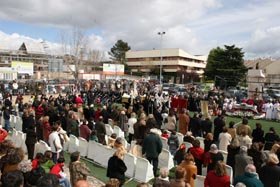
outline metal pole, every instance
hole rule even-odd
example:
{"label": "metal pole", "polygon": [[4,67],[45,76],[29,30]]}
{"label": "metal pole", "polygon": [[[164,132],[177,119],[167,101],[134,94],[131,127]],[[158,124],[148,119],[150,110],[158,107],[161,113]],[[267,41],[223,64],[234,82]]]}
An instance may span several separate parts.
{"label": "metal pole", "polygon": [[166,32],[158,32],[158,33],[160,36],[160,85],[162,85],[162,57],[163,59],[162,54],[162,38],[165,33]]}

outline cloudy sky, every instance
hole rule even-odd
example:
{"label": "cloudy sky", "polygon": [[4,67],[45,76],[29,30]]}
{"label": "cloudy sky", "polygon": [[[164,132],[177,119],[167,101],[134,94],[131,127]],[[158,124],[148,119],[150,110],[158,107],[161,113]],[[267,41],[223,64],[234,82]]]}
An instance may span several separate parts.
{"label": "cloudy sky", "polygon": [[61,33],[66,33],[75,28],[83,30],[88,37],[87,43],[89,48],[106,51],[110,49],[117,40],[121,39],[127,42],[133,50],[140,50],[158,48],[160,47],[160,37],[157,33],[164,30],[166,33],[163,37],[163,48],[181,48],[192,54],[198,54],[207,55],[210,49],[218,46],[234,44],[244,49],[247,58],[268,57],[280,57],[280,0],[274,0],[156,0],[45,0],[16,0],[0,1],[0,2],[0,49],[17,48],[24,41],[39,43],[44,40],[53,48],[58,48],[61,41]]}

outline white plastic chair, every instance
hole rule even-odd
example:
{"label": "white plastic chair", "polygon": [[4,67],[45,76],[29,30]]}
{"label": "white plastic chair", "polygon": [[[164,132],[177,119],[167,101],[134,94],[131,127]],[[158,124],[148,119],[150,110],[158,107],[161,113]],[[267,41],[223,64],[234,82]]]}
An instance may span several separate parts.
{"label": "white plastic chair", "polygon": [[159,168],[165,167],[169,169],[169,170],[174,167],[174,164],[173,157],[169,151],[165,149],[162,149],[162,151],[159,156]]}
{"label": "white plastic chair", "polygon": [[79,140],[78,152],[79,151],[81,156],[86,157],[88,153],[88,141],[81,137],[80,136],[78,140]]}
{"label": "white plastic chair", "polygon": [[207,167],[202,167],[202,176],[206,176],[207,174]]}
{"label": "white plastic chair", "polygon": [[121,128],[115,125],[113,131],[115,134],[116,132],[117,137],[121,137],[124,138],[124,136],[125,138],[124,133],[121,129]]}
{"label": "white plastic chair", "polygon": [[113,130],[111,126],[112,125],[106,124],[105,123],[106,135],[111,136],[112,132],[113,134]]}
{"label": "white plastic chair", "polygon": [[134,178],[138,181],[143,182],[147,182],[152,179],[154,178],[153,171],[153,167],[149,162],[147,159],[143,158],[137,157],[135,173],[135,177]]}
{"label": "white plastic chair", "polygon": [[204,149],[204,138],[202,137],[196,137],[196,140],[197,138],[200,142],[200,147]]}
{"label": "white plastic chair", "polygon": [[204,182],[206,177],[205,176],[197,175],[195,180],[194,181],[195,185],[193,186],[199,187],[203,187],[204,186]]}
{"label": "white plastic chair", "polygon": [[71,134],[70,136],[69,145],[68,151],[71,153],[78,151],[79,143],[79,139],[75,136]]}
{"label": "white plastic chair", "polygon": [[219,150],[220,154],[221,152],[224,158],[224,161],[226,164],[227,160],[228,152],[221,150]]}
{"label": "white plastic chair", "polygon": [[98,148],[94,151],[96,151],[95,161],[101,165],[102,166],[106,168],[107,168],[108,164],[108,161],[111,156],[113,156],[113,155],[116,150],[111,148],[98,143],[96,148]]}
{"label": "white plastic chair", "polygon": [[177,132],[178,139],[179,141],[179,145],[181,145],[184,141],[183,142],[184,136],[182,133]]}
{"label": "white plastic chair", "polygon": [[37,153],[41,153],[43,154],[46,152],[44,151],[51,150],[51,149],[48,145],[48,144],[42,140],[41,140],[35,144],[34,153],[34,157],[35,157]]}
{"label": "white plastic chair", "polygon": [[105,136],[105,142],[107,146],[109,141],[108,138],[109,140],[109,138],[107,134]]}
{"label": "white plastic chair", "polygon": [[233,170],[231,166],[227,165],[226,166],[227,175],[230,176],[230,181],[232,185],[233,182]]}
{"label": "white plastic chair", "polygon": [[126,153],[124,157],[124,163],[129,167],[127,167],[127,171],[125,173],[126,176],[130,177],[134,177],[135,173],[136,166],[136,162],[137,158],[133,155],[130,153]]}
{"label": "white plastic chair", "polygon": [[188,151],[189,147],[190,148],[194,146],[190,143],[188,142],[182,142],[184,143],[186,147],[186,151]]}
{"label": "white plastic chair", "polygon": [[11,141],[14,143],[16,143],[17,139],[18,131],[15,129],[13,129],[12,132]]}
{"label": "white plastic chair", "polygon": [[161,146],[165,149],[169,150],[168,139],[164,138],[165,137],[161,137],[160,136],[162,143],[163,146]]}
{"label": "white plastic chair", "polygon": [[18,116],[16,116],[15,119],[15,128],[18,130],[22,131],[22,125],[23,121],[22,123],[22,118]]}
{"label": "white plastic chair", "polygon": [[16,147],[22,147],[23,144],[25,144],[25,137],[23,132],[19,131],[17,131],[16,139],[15,144]]}
{"label": "white plastic chair", "polygon": [[10,124],[11,128],[15,128],[16,127],[15,120],[15,116],[14,115],[10,115]]}
{"label": "white plastic chair", "polygon": [[132,148],[136,145],[136,141],[134,140],[132,140],[130,144],[130,146],[128,152],[130,152]]}
{"label": "white plastic chair", "polygon": [[21,147],[25,153],[29,152],[27,151],[27,147],[25,142],[26,138],[26,133],[23,133],[23,141]]}

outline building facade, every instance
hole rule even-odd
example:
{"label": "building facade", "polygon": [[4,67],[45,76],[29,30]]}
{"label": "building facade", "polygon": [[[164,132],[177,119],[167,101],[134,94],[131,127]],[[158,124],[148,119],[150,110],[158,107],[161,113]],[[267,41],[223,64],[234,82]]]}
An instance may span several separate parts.
{"label": "building facade", "polygon": [[248,60],[244,63],[247,68],[254,69],[258,66],[258,69],[262,70],[265,76],[265,86],[268,87],[273,87],[280,88],[280,60],[274,60],[267,58],[264,59]]}
{"label": "building facade", "polygon": [[[43,44],[38,42],[39,43],[22,43],[18,49],[6,49],[0,46],[0,80],[4,80],[11,81],[17,79],[31,79],[35,80],[62,79],[75,79],[74,72],[80,73],[80,72],[88,74],[93,72],[96,73],[102,73],[102,63],[100,62],[96,63],[91,60],[80,59],[71,55],[52,55],[46,52],[44,48]],[[16,64],[18,68],[13,67],[13,64]]]}
{"label": "building facade", "polygon": [[160,71],[160,66],[162,66],[162,70],[163,80],[166,82],[183,83],[194,82],[198,82],[202,77],[204,73],[204,70],[206,66],[206,62],[207,56],[196,56],[189,54],[181,49],[163,49],[161,50],[156,50],[134,51],[130,51],[126,52],[127,65],[130,69],[132,74],[155,75],[159,77]]}

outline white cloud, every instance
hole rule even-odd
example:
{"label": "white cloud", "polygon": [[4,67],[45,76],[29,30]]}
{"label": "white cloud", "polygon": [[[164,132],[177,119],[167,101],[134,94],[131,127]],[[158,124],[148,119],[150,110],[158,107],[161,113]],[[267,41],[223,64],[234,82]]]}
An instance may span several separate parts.
{"label": "white cloud", "polygon": [[[158,48],[160,47],[160,37],[156,34],[160,31],[166,31],[163,40],[163,47],[168,48],[181,48],[193,54],[207,54],[210,49],[219,45],[230,44],[234,44],[247,50],[250,55],[260,56],[263,55],[280,55],[276,48],[280,49],[277,44],[269,45],[269,41],[273,43],[278,40],[279,36],[275,31],[269,31],[269,28],[273,28],[279,25],[280,14],[279,10],[280,0],[269,0],[265,1],[257,0],[249,0],[245,2],[241,0],[229,0],[225,1],[219,0],[110,0],[48,0],[44,1],[32,0],[11,0],[7,1],[0,1],[0,20],[19,22],[35,26],[67,29],[77,27],[87,30],[96,30],[88,35],[88,47],[98,50],[109,50],[119,38],[125,41],[135,50]],[[27,37],[21,35],[19,31],[15,30],[14,33],[19,33],[17,37],[19,41],[13,42],[16,46]],[[60,46],[58,41],[55,43],[48,43],[55,51],[59,51]],[[263,46],[254,47],[259,42],[265,42],[267,47]],[[11,43],[12,35],[5,35]],[[29,36],[31,40],[40,41],[41,39],[33,39]]]}
{"label": "white cloud", "polygon": [[[140,48],[159,47],[157,32],[161,30],[175,32],[173,28],[181,28],[182,30],[177,32],[179,39],[185,35],[184,29],[189,29],[185,26],[187,22],[198,18],[204,14],[209,9],[221,6],[217,0],[201,0],[197,1],[189,0],[127,0],[109,1],[87,0],[75,1],[77,0],[50,0],[46,1],[26,0],[24,3],[17,0],[4,1],[0,1],[0,19],[20,22],[49,27],[63,28],[80,27],[86,29],[96,28],[100,30],[99,36],[89,36],[90,40],[95,42],[92,46],[97,46],[103,49],[109,49],[118,39],[122,39],[126,41],[135,49]],[[176,36],[169,42],[174,45],[173,40]],[[165,43],[169,43],[168,39]]]}
{"label": "white cloud", "polygon": [[267,57],[280,57],[280,25],[276,27],[272,27],[264,30],[256,30],[251,37],[249,41],[245,45],[245,49],[248,53],[249,56],[261,55]]}

